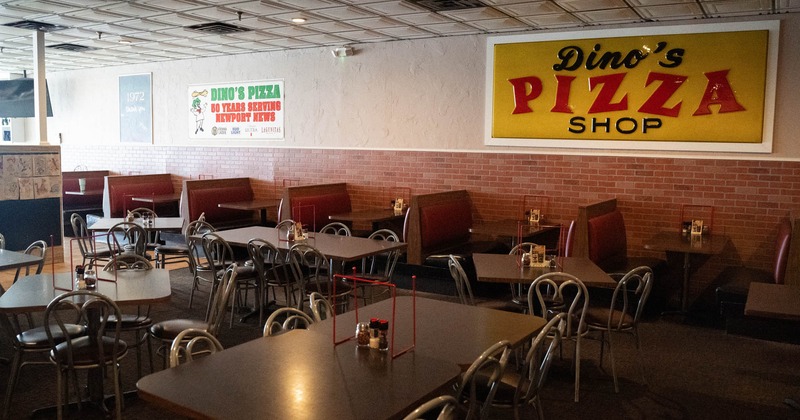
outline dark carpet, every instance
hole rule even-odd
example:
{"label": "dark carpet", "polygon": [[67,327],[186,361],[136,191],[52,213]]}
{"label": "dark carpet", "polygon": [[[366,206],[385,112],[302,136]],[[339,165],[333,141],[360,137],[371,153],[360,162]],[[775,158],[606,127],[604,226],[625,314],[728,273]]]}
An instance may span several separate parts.
{"label": "dark carpet", "polygon": [[[654,317],[645,321],[640,328],[646,384],[643,380],[632,337],[615,336],[617,368],[621,392],[615,394],[607,357],[602,370],[598,365],[599,343],[588,340],[583,341],[580,403],[573,402],[572,343],[564,346],[563,359],[556,362],[543,395],[544,414],[547,419],[800,419],[800,414],[784,403],[785,397],[800,395],[800,346],[731,335],[718,328]],[[55,404],[55,374],[53,366],[24,366],[12,403],[12,419],[29,418],[33,410]],[[170,302],[153,307],[151,314],[155,321],[180,317],[203,318],[207,299],[205,289],[197,292],[192,310],[188,310],[190,283],[187,269],[171,271],[173,294]],[[243,323],[237,322],[229,329],[226,319],[219,338],[226,348],[259,337],[261,332],[256,319]],[[124,417],[135,419],[177,418],[133,397],[126,399]],[[424,296],[451,300],[452,296],[444,294],[451,290],[446,280],[433,278],[418,278],[418,288]],[[132,351],[123,360],[123,391],[136,391],[136,358]],[[0,365],[0,392],[4,395],[9,374],[7,365]],[[503,419],[512,417],[509,411],[498,410],[492,413],[492,418]],[[10,345],[3,340],[0,356],[10,357]],[[81,413],[71,412],[69,418],[101,418]],[[499,289],[493,289],[491,296],[502,299]],[[532,410],[525,410],[526,418],[535,418]],[[156,370],[161,369],[161,359],[155,358]],[[405,278],[399,282],[405,284],[409,281]]]}

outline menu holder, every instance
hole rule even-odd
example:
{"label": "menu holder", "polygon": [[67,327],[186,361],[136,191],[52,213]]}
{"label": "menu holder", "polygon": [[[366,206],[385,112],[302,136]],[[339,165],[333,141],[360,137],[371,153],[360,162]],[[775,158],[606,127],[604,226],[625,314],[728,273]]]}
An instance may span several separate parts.
{"label": "menu holder", "polygon": [[[354,312],[357,326],[359,322],[359,313],[358,300],[356,294],[359,282],[376,286],[383,286],[387,287],[391,290],[392,308],[392,314],[390,324],[391,335],[390,338],[389,349],[392,359],[396,358],[410,351],[416,347],[416,276],[412,274],[412,343],[409,347],[396,351],[395,350],[396,310],[396,285],[390,282],[360,278],[354,275],[348,275],[334,274],[333,279],[332,296],[336,296],[336,285],[338,279],[347,280],[353,283],[352,291],[355,304]],[[351,334],[341,339],[337,338],[337,330],[336,311],[334,310],[332,315],[333,341],[334,347],[354,339],[356,334]],[[354,331],[351,327],[350,331]]]}
{"label": "menu holder", "polygon": [[531,247],[530,258],[530,267],[548,267],[550,264],[546,257],[546,249],[545,245],[535,245]]}
{"label": "menu holder", "polygon": [[533,208],[528,210],[525,214],[526,214],[527,220],[530,225],[537,225],[540,223],[541,217],[541,210],[539,209],[533,209]]}
{"label": "menu holder", "polygon": [[701,236],[703,233],[703,227],[704,229],[703,220],[701,219],[692,219],[691,224],[691,233],[692,237],[697,236]]}
{"label": "menu holder", "polygon": [[404,204],[404,199],[400,197],[399,197],[394,200],[394,204],[393,209],[394,215],[401,215],[403,214]]}
{"label": "menu holder", "polygon": [[305,205],[300,202],[297,205],[292,207],[292,219],[296,222],[302,223],[303,226],[310,227],[312,229],[307,229],[306,238],[313,237],[312,232],[316,232],[316,205]]}

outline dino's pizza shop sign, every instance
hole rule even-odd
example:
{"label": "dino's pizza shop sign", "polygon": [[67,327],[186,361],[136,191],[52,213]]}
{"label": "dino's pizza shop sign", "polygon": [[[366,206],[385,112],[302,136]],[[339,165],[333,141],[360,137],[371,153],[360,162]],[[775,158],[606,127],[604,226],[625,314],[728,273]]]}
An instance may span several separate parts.
{"label": "dino's pizza shop sign", "polygon": [[715,24],[490,37],[488,41],[487,60],[486,144],[504,146],[716,151],[771,152],[777,54],[778,21],[763,21],[731,24]]}
{"label": "dino's pizza shop sign", "polygon": [[283,100],[284,88],[282,79],[244,82],[201,85],[192,85],[188,87],[187,102],[187,113],[189,121],[189,137],[199,139],[284,139],[284,125]]}

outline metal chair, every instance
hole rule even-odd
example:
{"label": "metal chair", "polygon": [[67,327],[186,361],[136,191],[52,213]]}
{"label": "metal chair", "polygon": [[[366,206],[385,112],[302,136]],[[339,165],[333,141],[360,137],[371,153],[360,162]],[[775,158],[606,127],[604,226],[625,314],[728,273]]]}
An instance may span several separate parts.
{"label": "metal chair", "polygon": [[310,306],[313,317],[316,323],[326,319],[332,316],[333,312],[333,308],[328,300],[323,295],[318,292],[313,292],[309,294]]}
{"label": "metal chair", "polygon": [[3,234],[0,233],[0,249],[5,249],[5,239],[3,235]]}
{"label": "metal chair", "polygon": [[141,225],[131,222],[120,222],[108,229],[106,236],[106,242],[112,256],[118,255],[124,253],[133,253],[148,258],[147,251],[147,233]]}
{"label": "metal chair", "polygon": [[[144,222],[152,221],[154,224],[157,217],[158,217],[156,212],[152,209],[144,207],[140,207],[129,211],[132,216],[136,219],[142,220]],[[160,237],[160,233],[156,230],[146,230],[146,246],[148,250],[154,250],[159,245]]]}
{"label": "metal chair", "polygon": [[341,236],[352,236],[352,232],[348,226],[340,222],[332,222],[322,227],[318,232],[323,233]]}
{"label": "metal chair", "polygon": [[[215,274],[216,280],[212,287],[212,292],[227,267],[233,262],[237,262],[237,272],[236,281],[234,285],[234,296],[230,304],[231,315],[230,316],[230,326],[233,327],[233,321],[235,310],[247,302],[247,296],[249,291],[254,291],[255,297],[255,303],[257,308],[262,307],[262,300],[263,296],[260,292],[260,287],[258,275],[252,262],[249,263],[236,261],[233,250],[228,242],[224,238],[213,232],[203,234],[202,241],[203,250],[208,263]],[[241,291],[245,292],[243,300],[241,298]]]}
{"label": "metal chair", "polygon": [[486,419],[499,383],[505,369],[511,351],[510,342],[505,339],[492,345],[479,356],[463,374],[456,389],[456,399],[466,405],[467,409],[466,419],[477,418]]}
{"label": "metal chair", "polygon": [[475,306],[474,297],[468,277],[461,264],[458,257],[451,254],[448,257],[448,265],[452,278],[454,279],[458,297],[461,304]]}
{"label": "metal chair", "polygon": [[98,260],[108,260],[110,256],[110,250],[105,243],[97,242],[88,229],[85,221],[81,215],[77,213],[73,213],[70,219],[75,239],[77,241],[80,252],[82,256],[82,265],[85,266],[89,263],[93,263]]}
{"label": "metal chair", "polygon": [[[528,310],[527,291],[527,285],[522,283],[511,283],[510,287],[512,298],[512,302],[521,306],[524,310]],[[509,252],[510,255],[517,255],[521,257],[522,253],[530,253],[534,247],[539,245],[532,242],[521,242],[513,247]]]}
{"label": "metal chair", "polygon": [[[109,317],[109,324],[111,328],[115,328],[118,323],[120,326],[121,333],[133,332],[135,338],[133,344],[136,351],[137,372],[140,379],[142,376],[142,369],[141,346],[146,345],[148,353],[149,364],[151,374],[154,370],[152,350],[150,337],[147,331],[153,323],[150,313],[151,308],[150,305],[137,305],[135,314],[126,312],[122,314],[121,319],[114,316]],[[149,260],[141,255],[133,254],[121,254],[111,259],[102,269],[106,272],[114,272],[130,270],[150,270],[154,268]]]}
{"label": "metal chair", "polygon": [[553,360],[556,356],[555,351],[560,347],[563,331],[566,326],[566,314],[560,313],[551,318],[532,341],[531,345],[527,353],[520,373],[514,372],[508,372],[500,381],[493,403],[493,408],[513,408],[514,416],[516,420],[523,418],[520,411],[521,406],[525,404],[532,405],[536,408],[539,420],[544,419],[540,395],[542,389],[546,381],[549,370]]}
{"label": "metal chair", "polygon": [[[184,359],[184,363],[192,361],[194,357],[200,354],[212,354],[224,350],[224,348],[217,338],[213,335],[204,330],[189,328],[180,332],[173,341],[170,349],[169,364],[170,368],[178,366],[182,356]],[[204,346],[196,351],[195,346]]]}
{"label": "metal chair", "polygon": [[303,311],[295,308],[288,307],[284,307],[273,312],[268,318],[263,329],[263,337],[278,335],[290,330],[300,327],[306,328],[314,323],[314,319]]}
{"label": "metal chair", "polygon": [[297,307],[302,310],[304,302],[308,300],[311,293],[317,292],[326,297],[333,307],[338,307],[341,313],[346,308],[348,295],[352,292],[352,288],[346,281],[336,280],[336,292],[334,296],[334,281],[328,265],[329,259],[314,247],[305,243],[297,243],[290,248],[290,259],[292,271],[296,284],[296,288],[301,292]]}
{"label": "metal chair", "polygon": [[[207,283],[212,287],[215,280],[215,272],[207,260],[204,252],[202,248],[202,241],[196,237],[216,230],[212,225],[199,219],[188,224],[186,230],[186,244],[188,251],[189,268],[193,278],[193,285],[190,291],[189,302],[189,309],[191,309],[195,292],[199,287],[200,283]],[[211,291],[209,291],[209,302],[211,299]],[[209,278],[204,277],[205,273]]]}
{"label": "metal chair", "polygon": [[[362,260],[361,272],[356,273],[356,277],[383,282],[392,282],[393,274],[397,263],[403,251],[394,250],[364,258]],[[369,235],[369,239],[386,241],[391,242],[400,242],[398,235],[393,231],[389,229],[379,229]],[[365,291],[370,289],[370,302],[375,300],[374,288],[382,286],[373,286],[367,283],[358,284],[359,292],[359,297],[367,304],[367,297]],[[383,288],[381,295],[389,293],[388,288]]]}
{"label": "metal chair", "polygon": [[[424,403],[412,412],[407,415],[403,420],[422,420],[430,418],[436,413],[436,420],[456,419],[455,410],[458,405],[458,401],[452,395],[441,395],[443,396],[436,397]],[[438,414],[434,411],[438,409]]]}
{"label": "metal chair", "polygon": [[603,359],[603,349],[607,343],[609,351],[615,392],[619,393],[611,335],[615,333],[625,333],[634,336],[643,381],[647,383],[642,359],[640,338],[638,332],[638,324],[651,290],[653,279],[653,273],[651,267],[641,266],[631,270],[620,279],[613,293],[610,306],[604,307],[590,306],[586,314],[586,323],[590,331],[595,331],[600,333],[601,346],[600,359],[601,366]]}
{"label": "metal chair", "polygon": [[[0,328],[12,345],[13,353],[10,363],[10,369],[3,407],[2,418],[8,420],[14,391],[22,367],[35,364],[52,365],[49,360],[26,360],[29,354],[46,354],[52,349],[44,326],[21,331],[12,326],[11,317],[0,313]],[[53,336],[54,342],[61,343],[67,338],[72,339],[86,334],[86,327],[80,323],[80,318],[76,316],[71,323],[64,323],[65,336],[54,330]],[[0,297],[3,293],[2,286],[0,288]]]}
{"label": "metal chair", "polygon": [[[217,336],[222,320],[227,309],[236,280],[237,274],[237,264],[233,263],[225,269],[222,277],[212,294],[213,299],[211,309],[204,320],[186,319],[175,319],[167,320],[155,323],[149,328],[150,337],[160,340],[162,344],[158,351],[162,352],[163,358],[163,364],[165,368],[169,354],[167,348],[171,348],[174,339],[183,331],[187,329],[196,329],[203,330],[212,335]],[[190,333],[183,337],[188,341]]]}
{"label": "metal chair", "polygon": [[[26,254],[40,257],[42,259],[37,263],[17,268],[15,274],[12,284],[16,283],[20,276],[27,276],[32,274],[40,274],[42,271],[45,263],[47,252],[47,246],[44,240],[37,240],[29,245],[24,252]],[[28,328],[34,328],[34,323],[33,318],[30,312],[24,313],[28,323]],[[18,314],[14,314],[13,321],[17,331],[21,331]],[[35,265],[36,269],[32,270]]]}
{"label": "metal chair", "polygon": [[[104,295],[93,291],[79,290],[60,295],[47,306],[44,315],[45,330],[51,349],[50,358],[57,368],[57,415],[60,420],[63,414],[63,396],[69,398],[68,388],[65,388],[65,379],[72,371],[76,390],[77,392],[77,371],[98,368],[111,368],[116,407],[116,418],[121,419],[123,399],[119,377],[119,360],[127,354],[127,344],[120,339],[121,324],[117,323],[112,330],[108,319],[113,315],[120,319],[121,313],[115,302]],[[77,314],[89,322],[88,335],[66,340],[62,338],[71,335],[65,318]],[[78,405],[82,397],[78,393]]]}
{"label": "metal chair", "polygon": [[566,325],[562,333],[562,339],[569,339],[575,342],[574,356],[575,384],[574,401],[579,402],[581,355],[581,339],[586,335],[588,328],[586,320],[586,314],[589,309],[589,297],[588,290],[581,280],[571,274],[560,272],[551,272],[540,276],[533,281],[528,291],[527,297],[530,314],[542,313],[544,318],[549,319],[560,313],[566,313]]}
{"label": "metal chair", "polygon": [[250,258],[253,262],[256,274],[258,275],[259,290],[259,294],[263,303],[259,309],[259,325],[263,325],[263,310],[269,300],[269,290],[273,289],[273,295],[276,299],[275,289],[280,288],[284,290],[284,298],[287,306],[291,306],[294,290],[295,283],[291,273],[291,269],[287,260],[286,254],[277,249],[275,246],[262,239],[255,238],[248,241],[247,247]]}

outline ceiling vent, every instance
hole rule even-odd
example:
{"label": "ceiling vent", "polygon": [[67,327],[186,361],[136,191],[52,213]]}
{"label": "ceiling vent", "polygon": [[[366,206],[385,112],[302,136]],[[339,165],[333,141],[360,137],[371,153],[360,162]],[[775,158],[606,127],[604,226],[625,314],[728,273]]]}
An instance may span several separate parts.
{"label": "ceiling vent", "polygon": [[486,7],[487,6],[477,0],[407,0],[409,2],[435,12],[457,10],[461,10]]}
{"label": "ceiling vent", "polygon": [[47,46],[47,48],[75,52],[82,52],[94,50],[97,48],[77,44],[65,43],[61,43],[59,44],[55,44]]}
{"label": "ceiling vent", "polygon": [[65,26],[57,25],[44,22],[33,21],[29,20],[23,20],[2,24],[6,26],[37,31],[48,32],[52,32],[67,29],[69,29]]}
{"label": "ceiling vent", "polygon": [[222,35],[227,34],[234,33],[251,31],[251,29],[246,28],[226,23],[220,22],[213,22],[209,23],[206,23],[188,26],[187,29],[188,29],[205,33]]}

